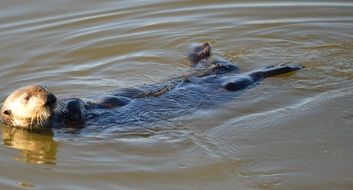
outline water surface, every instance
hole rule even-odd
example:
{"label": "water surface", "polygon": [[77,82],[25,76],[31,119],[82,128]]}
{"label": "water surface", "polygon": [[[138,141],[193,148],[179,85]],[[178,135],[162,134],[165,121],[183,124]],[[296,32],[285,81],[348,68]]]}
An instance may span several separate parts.
{"label": "water surface", "polygon": [[0,2],[0,95],[2,100],[15,89],[33,83],[45,85],[60,98],[71,97],[85,98],[122,88],[158,82],[186,72],[191,67],[185,56],[186,49],[191,42],[211,42],[215,54],[222,56],[238,64],[243,71],[275,64],[290,63],[305,65],[305,69],[296,73],[267,79],[254,88],[249,89],[220,106],[176,118],[158,130],[126,131],[121,133],[95,132],[68,134],[57,131],[51,133],[39,134],[13,129],[1,124],[0,167],[0,189],[188,189],[311,189],[335,189],[344,190],[353,189],[353,116],[352,112],[353,76],[353,3],[349,1],[176,1],[169,0],[137,1],[88,1],[78,0],[50,1],[38,0],[27,2],[5,0]]}

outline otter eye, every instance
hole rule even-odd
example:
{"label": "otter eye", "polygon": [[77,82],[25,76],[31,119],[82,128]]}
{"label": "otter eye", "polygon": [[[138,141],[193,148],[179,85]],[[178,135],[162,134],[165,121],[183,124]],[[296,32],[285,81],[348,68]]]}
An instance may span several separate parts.
{"label": "otter eye", "polygon": [[27,95],[23,98],[27,101],[31,98],[29,97],[31,96]]}
{"label": "otter eye", "polygon": [[5,110],[3,113],[6,115],[10,116],[11,115],[11,111],[9,110]]}

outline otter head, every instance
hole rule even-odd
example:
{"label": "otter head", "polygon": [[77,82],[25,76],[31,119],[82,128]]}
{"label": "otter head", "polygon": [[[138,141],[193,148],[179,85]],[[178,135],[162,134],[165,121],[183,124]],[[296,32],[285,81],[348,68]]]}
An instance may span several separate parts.
{"label": "otter head", "polygon": [[211,53],[211,48],[209,44],[209,43],[205,42],[207,43],[199,44],[193,44],[189,49],[187,53],[188,55],[189,60],[195,65],[196,64],[202,60],[204,59],[208,59],[210,57]]}
{"label": "otter head", "polygon": [[1,119],[4,123],[14,127],[29,128],[29,129],[36,128],[44,127],[50,123],[50,118],[54,112],[57,104],[57,100],[55,96],[51,93],[47,91],[44,87],[37,85],[23,87],[15,91],[7,97],[2,106],[0,115]]}

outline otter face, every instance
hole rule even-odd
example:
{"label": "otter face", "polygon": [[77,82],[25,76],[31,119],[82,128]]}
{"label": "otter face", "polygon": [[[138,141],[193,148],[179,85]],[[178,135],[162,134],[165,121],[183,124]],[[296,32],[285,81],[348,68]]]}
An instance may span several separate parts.
{"label": "otter face", "polygon": [[4,123],[14,127],[29,128],[29,129],[42,127],[49,124],[49,120],[53,113],[57,105],[57,100],[55,96],[51,93],[47,91],[44,87],[37,85],[27,86],[18,89],[8,96],[4,102],[2,106],[0,115],[1,119]]}

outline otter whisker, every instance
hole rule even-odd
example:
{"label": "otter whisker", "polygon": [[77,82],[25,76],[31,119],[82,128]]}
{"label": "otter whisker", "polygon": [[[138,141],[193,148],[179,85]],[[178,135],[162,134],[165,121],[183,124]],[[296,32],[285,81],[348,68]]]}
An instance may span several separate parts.
{"label": "otter whisker", "polygon": [[43,114],[39,114],[38,123],[40,126],[43,126],[48,119],[49,119],[51,115],[50,110],[46,109],[44,109],[41,113]]}
{"label": "otter whisker", "polygon": [[37,125],[42,126],[43,122],[43,115],[41,114],[39,114],[38,117]]}
{"label": "otter whisker", "polygon": [[30,119],[30,126],[33,126],[33,122],[34,118],[33,115]]}
{"label": "otter whisker", "polygon": [[[39,115],[39,113],[37,111],[35,114],[36,121],[36,125],[38,125]],[[33,125],[32,124],[32,126],[33,126]]]}
{"label": "otter whisker", "polygon": [[42,125],[41,118],[41,114],[37,114],[37,127],[38,125],[41,126]]}

